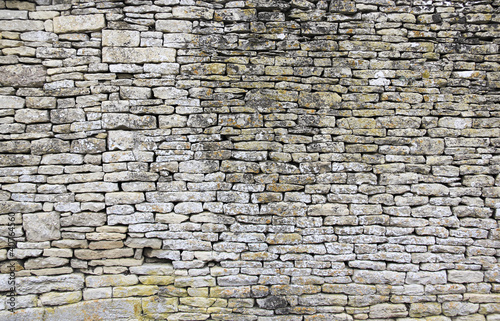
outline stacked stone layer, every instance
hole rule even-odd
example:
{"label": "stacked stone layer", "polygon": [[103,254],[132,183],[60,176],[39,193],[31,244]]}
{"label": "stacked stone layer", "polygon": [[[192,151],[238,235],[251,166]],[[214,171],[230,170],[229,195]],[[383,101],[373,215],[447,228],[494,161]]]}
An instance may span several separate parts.
{"label": "stacked stone layer", "polygon": [[[315,320],[500,321],[499,209],[500,205],[500,29],[499,0],[470,1],[382,0],[250,0],[244,1],[144,0],[102,1],[38,0],[29,2],[0,0],[0,320],[187,320],[310,321]],[[15,272],[15,314],[9,311],[12,268]]]}

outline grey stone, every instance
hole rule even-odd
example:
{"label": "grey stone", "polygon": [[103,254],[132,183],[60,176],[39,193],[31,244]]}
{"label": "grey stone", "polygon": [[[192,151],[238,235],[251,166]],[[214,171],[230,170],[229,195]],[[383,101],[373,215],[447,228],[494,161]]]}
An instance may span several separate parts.
{"label": "grey stone", "polygon": [[102,30],[102,45],[105,46],[131,47],[138,47],[140,43],[140,34],[138,31],[118,30]]}
{"label": "grey stone", "polygon": [[141,48],[112,47],[111,47],[103,47],[103,62],[120,63],[154,63],[171,62],[175,62],[176,51],[174,49],[157,47]]}
{"label": "grey stone", "polygon": [[18,294],[28,294],[32,293],[39,294],[46,293],[52,291],[74,291],[81,290],[84,285],[84,278],[82,274],[68,274],[70,275],[54,276],[47,276],[25,277],[20,277],[16,279],[16,289]]}
{"label": "grey stone", "polygon": [[0,79],[0,83],[2,86],[23,87],[42,87],[45,81],[46,71],[44,67],[37,65],[33,66],[27,65],[8,65],[6,66],[0,66],[0,72],[3,76]]}
{"label": "grey stone", "polygon": [[21,98],[22,97],[10,96],[0,96],[0,109],[19,109],[24,107],[25,105],[25,99]]}

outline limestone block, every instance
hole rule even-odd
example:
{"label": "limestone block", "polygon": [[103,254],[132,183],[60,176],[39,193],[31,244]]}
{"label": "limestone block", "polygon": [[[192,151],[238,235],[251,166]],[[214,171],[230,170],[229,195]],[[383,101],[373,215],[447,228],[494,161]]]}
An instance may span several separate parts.
{"label": "limestone block", "polygon": [[181,20],[157,20],[155,23],[155,29],[158,31],[173,33],[190,33],[192,30],[192,23],[191,21]]}
{"label": "limestone block", "polygon": [[147,87],[137,87],[121,86],[120,89],[120,98],[125,100],[130,99],[147,99],[151,98],[151,89]]}
{"label": "limestone block", "polygon": [[49,112],[46,110],[42,110],[26,108],[24,108],[16,111],[16,115],[14,119],[18,122],[21,123],[27,124],[40,123],[44,123],[49,121]]}
{"label": "limestone block", "polygon": [[5,142],[0,142],[0,153],[29,153],[31,144],[27,141],[9,141]]}
{"label": "limestone block", "polygon": [[445,284],[447,281],[447,276],[445,271],[433,272],[428,272],[422,271],[420,272],[408,272],[407,279],[406,277],[406,282],[409,284],[420,284],[424,285],[433,284]]}
{"label": "limestone block", "polygon": [[439,315],[442,313],[441,304],[436,302],[429,302],[425,303],[412,303],[410,306],[409,316],[412,317],[423,317]]}
{"label": "limestone block", "polygon": [[479,304],[466,302],[444,302],[442,305],[442,310],[444,315],[447,316],[462,316],[476,313],[477,312],[479,308]]}
{"label": "limestone block", "polygon": [[340,96],[336,93],[326,92],[312,92],[314,93],[301,92],[298,101],[299,105],[308,108],[322,109],[323,108],[333,108],[342,100]]}
{"label": "limestone block", "polygon": [[203,208],[202,203],[198,202],[183,202],[175,205],[174,210],[176,214],[190,214],[199,213],[203,211]]}
{"label": "limestone block", "polygon": [[213,18],[214,10],[201,7],[189,6],[177,6],[172,9],[172,14],[175,18],[184,19],[205,19],[205,20]]}
{"label": "limestone block", "polygon": [[105,113],[102,117],[103,127],[106,129],[121,129],[125,128],[132,129],[151,129],[156,128],[156,117],[151,115],[147,115],[141,116],[127,114],[117,113]]}
{"label": "limestone block", "polygon": [[85,193],[106,192],[112,192],[117,191],[119,190],[118,185],[117,183],[103,182],[86,182],[88,183],[84,183],[72,184],[68,185],[68,190],[69,190],[75,193]]}
{"label": "limestone block", "polygon": [[23,227],[26,232],[26,236],[29,241],[35,242],[39,242],[51,240],[56,240],[60,238],[60,219],[58,213],[54,212],[50,213],[23,214]]}
{"label": "limestone block", "polygon": [[412,154],[421,155],[435,155],[442,154],[444,150],[444,141],[441,139],[437,139],[427,138],[421,137],[423,138],[417,138],[412,140],[410,150]]}
{"label": "limestone block", "polygon": [[66,109],[59,109],[51,110],[50,113],[51,122],[55,124],[72,123],[72,122],[81,121],[85,121],[85,113],[83,109],[77,108],[68,108]]}
{"label": "limestone block", "polygon": [[164,99],[177,99],[185,97],[187,97],[188,93],[188,91],[182,89],[178,89],[174,87],[158,87],[153,89],[153,91],[154,97]]}
{"label": "limestone block", "polygon": [[69,260],[69,259],[65,258],[53,257],[50,257],[46,258],[39,258],[29,259],[25,262],[24,267],[29,270],[42,269],[57,267],[62,266],[68,264]]}
{"label": "limestone block", "polygon": [[454,283],[477,283],[482,282],[484,277],[484,273],[480,271],[471,271],[453,270],[449,270],[448,273],[448,281]]}
{"label": "limestone block", "polygon": [[359,283],[372,284],[390,284],[394,285],[399,284],[399,285],[404,284],[405,274],[400,272],[387,271],[383,271],[355,270],[352,278],[355,282]]}
{"label": "limestone block", "polygon": [[106,193],[105,199],[106,203],[106,205],[129,204],[134,204],[143,202],[145,198],[144,199],[144,194],[139,192],[109,192],[111,193]]}
{"label": "limestone block", "polygon": [[237,128],[244,128],[263,127],[263,116],[260,114],[234,114],[226,115],[224,114],[219,116],[219,125],[232,127]]}
{"label": "limestone block", "polygon": [[154,63],[171,62],[175,62],[175,57],[176,53],[175,49],[158,47],[140,48],[112,47],[103,47],[103,62],[120,63]]}
{"label": "limestone block", "polygon": [[174,114],[175,115],[171,115],[159,116],[159,127],[162,128],[172,128],[177,127],[182,128],[186,126],[187,124],[188,117],[187,116]]}
{"label": "limestone block", "polygon": [[217,114],[193,114],[195,115],[190,115],[188,119],[187,126],[192,127],[199,127],[203,128],[213,126],[217,124]]}
{"label": "limestone block", "polygon": [[144,64],[144,72],[151,73],[157,73],[167,75],[174,75],[179,74],[180,69],[180,65],[177,63],[161,63],[159,64]]}
{"label": "limestone block", "polygon": [[27,97],[26,100],[26,108],[45,109],[52,109],[56,107],[56,98],[54,97]]}
{"label": "limestone block", "polygon": [[141,298],[127,298],[125,299],[115,298],[113,299],[106,299],[86,301],[74,304],[66,305],[54,308],[53,312],[47,313],[45,321],[61,321],[59,320],[76,321],[83,320],[89,316],[96,320],[132,320],[140,317],[141,305]]}
{"label": "limestone block", "polygon": [[142,299],[142,309],[146,315],[151,316],[155,318],[164,317],[170,316],[173,312],[178,312],[178,298],[170,298],[154,296]]}
{"label": "limestone block", "polygon": [[106,151],[106,142],[104,139],[90,138],[83,139],[77,140],[72,141],[70,150],[74,153],[85,154],[97,154]]}
{"label": "limestone block", "polygon": [[349,215],[349,210],[347,205],[343,204],[332,204],[329,203],[325,204],[321,204],[313,205],[308,208],[308,215],[315,216],[332,216],[330,215],[338,216]]}
{"label": "limestone block", "polygon": [[110,287],[103,287],[101,288],[88,288],[83,290],[83,299],[87,301],[88,300],[92,300],[110,298],[112,297],[112,288]]}
{"label": "limestone block", "polygon": [[0,31],[14,31],[18,32],[33,31],[44,30],[44,24],[42,21],[30,20],[0,20]]}
{"label": "limestone block", "polygon": [[102,46],[107,46],[130,47],[138,47],[140,43],[140,34],[138,31],[122,30],[102,30]]}
{"label": "limestone block", "polygon": [[21,98],[22,97],[10,96],[0,96],[0,109],[19,109],[24,107],[25,105],[25,99]]}
{"label": "limestone block", "polygon": [[32,154],[38,155],[51,154],[57,154],[69,152],[70,148],[70,144],[69,141],[65,141],[60,139],[55,138],[53,139],[46,138],[38,140],[32,142],[31,147]]}
{"label": "limestone block", "polygon": [[0,83],[2,86],[25,87],[42,87],[45,81],[46,72],[45,68],[39,65],[8,65],[4,66],[0,66],[0,74],[2,74],[2,77],[0,77]]}
{"label": "limestone block", "polygon": [[54,18],[53,23],[54,32],[57,34],[66,33],[75,33],[82,32],[99,31],[105,27],[105,19],[103,14],[95,14],[93,15],[86,15],[64,16],[59,16]]}
{"label": "limestone block", "polygon": [[79,291],[83,288],[84,284],[84,278],[82,274],[69,274],[71,275],[51,276],[23,277],[18,277],[16,280],[16,289],[18,294],[38,294],[47,293],[53,291]]}
{"label": "limestone block", "polygon": [[159,239],[145,238],[127,238],[127,239],[124,243],[127,247],[136,248],[144,248],[161,249],[162,243],[163,242]]}
{"label": "limestone block", "polygon": [[254,21],[256,18],[256,10],[254,9],[223,9],[219,10],[216,10],[214,16],[214,20],[217,21],[229,21],[233,22],[240,21]]}
{"label": "limestone block", "polygon": [[179,165],[179,172],[194,173],[210,173],[218,171],[219,167],[219,161],[205,160],[203,161],[191,161],[181,162]]}
{"label": "limestone block", "polygon": [[158,286],[154,285],[134,285],[136,286],[118,287],[114,287],[113,290],[113,297],[120,297],[141,296],[152,296],[158,293]]}
{"label": "limestone block", "polygon": [[378,318],[382,319],[393,318],[405,317],[409,314],[404,304],[389,304],[383,303],[385,304],[378,304],[370,307],[370,318]]}
{"label": "limestone block", "polygon": [[111,225],[125,225],[143,223],[150,223],[154,222],[154,217],[153,213],[133,213],[135,214],[125,215],[109,215],[108,218],[108,224]]}

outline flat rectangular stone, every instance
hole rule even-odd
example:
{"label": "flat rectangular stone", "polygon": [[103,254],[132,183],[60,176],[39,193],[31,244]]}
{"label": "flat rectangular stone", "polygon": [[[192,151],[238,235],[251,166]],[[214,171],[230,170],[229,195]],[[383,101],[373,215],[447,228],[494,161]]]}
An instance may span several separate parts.
{"label": "flat rectangular stone", "polygon": [[55,17],[53,22],[54,28],[54,33],[66,33],[81,32],[98,31],[105,27],[105,19],[103,14],[97,14],[93,15],[66,16]]}
{"label": "flat rectangular stone", "polygon": [[0,109],[16,109],[23,108],[25,105],[25,101],[24,99],[20,97],[10,96],[0,96]]}
{"label": "flat rectangular stone", "polygon": [[102,46],[112,46],[133,47],[138,47],[140,43],[140,35],[139,31],[119,30],[103,30],[102,35]]}
{"label": "flat rectangular stone", "polygon": [[81,290],[84,285],[84,278],[82,274],[69,274],[71,275],[53,276],[22,277],[16,279],[16,288],[17,294],[21,294],[46,293],[52,291],[74,291]]}
{"label": "flat rectangular stone", "polygon": [[23,20],[3,20],[5,21],[0,21],[0,31],[17,31],[21,32],[28,31],[34,31],[43,30],[45,29],[43,21]]}
{"label": "flat rectangular stone", "polygon": [[[49,321],[58,321],[62,320],[69,321],[77,321],[86,319],[95,320],[115,320],[117,321],[137,319],[140,315],[141,307],[141,300],[138,298],[130,298],[124,299],[114,298],[112,299],[106,299],[86,301],[54,308],[53,312],[47,313],[44,320]],[[28,319],[32,321],[36,319]]]}
{"label": "flat rectangular stone", "polygon": [[137,276],[133,275],[101,275],[99,276],[88,276],[86,279],[86,286],[92,288],[112,286],[129,286],[138,284],[138,280]]}
{"label": "flat rectangular stone", "polygon": [[150,63],[171,62],[175,62],[176,53],[175,49],[158,47],[138,48],[107,47],[103,47],[103,62],[122,63]]}
{"label": "flat rectangular stone", "polygon": [[72,184],[68,186],[69,190],[75,193],[104,192],[114,192],[119,190],[118,185],[119,184],[108,182],[89,182],[85,183],[77,184]]}
{"label": "flat rectangular stone", "polygon": [[164,202],[185,202],[189,201],[200,202],[211,202],[216,200],[216,192],[209,192],[150,192],[146,193],[146,198],[148,202],[152,202],[154,203],[159,202],[163,203]]}
{"label": "flat rectangular stone", "polygon": [[4,20],[19,19],[28,19],[28,11],[20,10],[0,10],[0,19]]}

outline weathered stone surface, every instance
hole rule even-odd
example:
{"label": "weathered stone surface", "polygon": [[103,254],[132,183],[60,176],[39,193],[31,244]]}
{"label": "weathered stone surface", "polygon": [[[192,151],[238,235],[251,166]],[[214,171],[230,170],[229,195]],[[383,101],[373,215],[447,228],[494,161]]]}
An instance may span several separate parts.
{"label": "weathered stone surface", "polygon": [[46,70],[44,67],[37,65],[33,66],[25,65],[9,65],[5,66],[0,66],[0,72],[3,76],[0,79],[0,83],[2,86],[25,87],[42,87],[44,83],[46,74]]}
{"label": "weathered stone surface", "polygon": [[140,116],[126,114],[110,113],[105,113],[102,118],[103,123],[103,127],[107,129],[151,129],[156,128],[156,117],[150,115]]}
{"label": "weathered stone surface", "polygon": [[25,99],[21,98],[22,97],[10,96],[0,96],[0,108],[5,109],[19,109],[24,107],[25,105]]}
{"label": "weathered stone surface", "polygon": [[155,29],[158,31],[173,33],[187,33],[191,32],[192,28],[192,23],[191,21],[181,20],[157,20],[155,24]]}
{"label": "weathered stone surface", "polygon": [[379,318],[384,319],[398,317],[405,317],[408,315],[408,311],[406,310],[406,306],[402,304],[379,304],[370,307],[370,318]]}
{"label": "weathered stone surface", "polygon": [[141,300],[136,298],[131,298],[123,299],[118,298],[114,299],[92,300],[54,308],[54,312],[47,315],[46,321],[66,320],[71,321],[76,321],[89,316],[96,319],[111,320],[125,320],[134,318],[138,316],[138,311],[141,311]]}
{"label": "weathered stone surface", "polygon": [[301,92],[300,96],[298,101],[299,105],[308,108],[314,108],[318,109],[329,108],[333,108],[341,101],[341,97],[337,93],[321,92],[317,92],[311,93]]}
{"label": "weathered stone surface", "polygon": [[65,292],[61,293],[53,292],[45,293],[40,296],[41,303],[45,306],[58,306],[62,305],[75,303],[82,300],[82,291],[76,292]]}
{"label": "weathered stone surface", "polygon": [[102,30],[102,45],[105,46],[131,47],[135,47],[139,46],[140,42],[140,34],[138,31],[116,30]]}
{"label": "weathered stone surface", "polygon": [[25,294],[34,293],[38,294],[47,293],[51,291],[78,291],[82,289],[84,285],[84,278],[82,274],[69,274],[71,275],[53,276],[23,277],[18,278],[16,281],[16,290],[18,294]]}
{"label": "weathered stone surface", "polygon": [[154,63],[171,62],[175,62],[175,57],[176,53],[174,49],[157,47],[141,48],[113,47],[103,47],[103,62],[120,63]]}
{"label": "weathered stone surface", "polygon": [[42,21],[30,20],[10,20],[6,21],[0,20],[0,30],[5,31],[23,32],[27,31],[31,31],[44,30],[44,25]]}
{"label": "weathered stone surface", "polygon": [[[0,292],[0,320],[174,320],[311,321],[315,320],[486,321],[500,320],[500,268],[498,263],[500,202],[500,146],[498,1],[460,2],[370,0],[254,0],[250,1],[138,0],[93,2],[64,0],[0,1]],[[8,311],[11,274],[16,273],[15,315]]]}
{"label": "weathered stone surface", "polygon": [[32,153],[36,155],[52,154],[56,154],[65,153],[70,151],[70,142],[59,139],[53,139],[43,138],[45,139],[36,140],[32,142],[31,147]]}
{"label": "weathered stone surface", "polygon": [[33,242],[39,242],[51,240],[56,240],[60,238],[60,218],[58,213],[38,213],[34,214],[23,214],[23,227],[26,232],[27,240]]}
{"label": "weathered stone surface", "polygon": [[95,14],[93,15],[85,15],[63,16],[55,17],[53,25],[54,27],[54,32],[58,34],[63,33],[81,32],[98,31],[105,27],[105,20],[104,15],[100,14]]}
{"label": "weathered stone surface", "polygon": [[178,99],[183,97],[187,97],[188,91],[182,89],[178,89],[173,87],[159,87],[153,89],[154,96],[158,98],[167,99]]}
{"label": "weathered stone surface", "polygon": [[413,154],[422,155],[422,154],[427,155],[437,155],[443,153],[444,147],[444,141],[441,139],[418,138],[417,138],[412,141],[411,149],[410,149]]}

